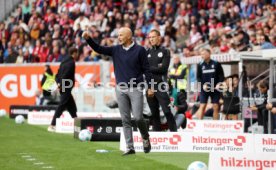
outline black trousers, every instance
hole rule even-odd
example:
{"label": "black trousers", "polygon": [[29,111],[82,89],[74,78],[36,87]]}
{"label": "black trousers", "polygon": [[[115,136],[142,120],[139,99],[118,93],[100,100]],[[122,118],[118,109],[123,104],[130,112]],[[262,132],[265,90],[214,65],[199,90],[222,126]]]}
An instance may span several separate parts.
{"label": "black trousers", "polygon": [[268,113],[269,115],[268,110],[264,109],[258,109],[257,117],[258,125],[262,125],[264,128],[264,134],[268,134]]}
{"label": "black trousers", "polygon": [[62,115],[63,111],[67,109],[71,116],[73,118],[77,117],[76,111],[77,113],[77,108],[73,97],[71,93],[71,90],[69,94],[69,92],[63,93],[61,93],[61,97],[60,102],[55,112],[54,116],[52,120],[51,125],[55,126],[56,124],[56,118],[58,118]]}
{"label": "black trousers", "polygon": [[166,87],[162,87],[162,92],[161,90],[160,92],[157,88],[155,88],[156,92],[154,92],[154,97],[148,97],[147,95],[147,101],[152,114],[151,119],[150,117],[153,127],[153,131],[161,131],[162,129],[161,130],[160,112],[159,107],[161,106],[162,109],[167,120],[168,126],[170,131],[173,132],[177,131],[176,123],[173,115],[170,108],[170,99],[168,93],[164,91],[163,90]]}

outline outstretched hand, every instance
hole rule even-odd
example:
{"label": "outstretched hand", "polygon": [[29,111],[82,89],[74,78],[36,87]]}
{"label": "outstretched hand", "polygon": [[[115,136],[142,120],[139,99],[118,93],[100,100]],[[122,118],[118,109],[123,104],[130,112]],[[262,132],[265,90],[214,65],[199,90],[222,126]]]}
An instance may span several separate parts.
{"label": "outstretched hand", "polygon": [[147,92],[148,97],[154,97],[154,91],[150,89],[148,89]]}
{"label": "outstretched hand", "polygon": [[88,31],[84,31],[82,35],[82,36],[84,39],[88,39],[90,36]]}
{"label": "outstretched hand", "polygon": [[266,108],[267,110],[271,110],[273,107],[272,103],[268,103],[266,106]]}

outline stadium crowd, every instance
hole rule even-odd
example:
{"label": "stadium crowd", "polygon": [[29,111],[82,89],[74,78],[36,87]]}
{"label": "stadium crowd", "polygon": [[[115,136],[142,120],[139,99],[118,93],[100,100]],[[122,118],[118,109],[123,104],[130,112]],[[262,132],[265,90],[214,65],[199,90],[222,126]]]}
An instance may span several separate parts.
{"label": "stadium crowd", "polygon": [[0,63],[18,63],[51,62],[60,62],[68,53],[69,47],[73,46],[78,48],[79,52],[79,61],[98,61],[102,59],[107,60],[110,58],[95,53],[80,36],[85,29],[90,31],[94,40],[102,45],[110,45],[117,44],[116,36],[120,27],[127,26],[131,28],[134,32],[135,41],[145,47],[149,47],[149,41],[146,36],[154,28],[160,30],[163,40],[163,46],[167,47],[174,53],[181,53],[183,57],[188,57],[199,54],[199,47],[205,47],[210,48],[212,54],[261,49],[275,48],[276,44],[276,0],[103,0],[37,0],[32,3],[28,0],[24,0],[23,5],[17,8],[16,16],[10,16],[8,26],[4,22],[0,22]]}

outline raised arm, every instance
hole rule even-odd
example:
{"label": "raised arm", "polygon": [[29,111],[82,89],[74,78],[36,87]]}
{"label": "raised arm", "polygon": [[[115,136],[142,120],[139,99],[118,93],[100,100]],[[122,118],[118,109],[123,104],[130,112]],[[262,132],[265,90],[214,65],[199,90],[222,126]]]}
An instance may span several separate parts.
{"label": "raised arm", "polygon": [[84,32],[82,35],[82,36],[93,50],[98,53],[101,54],[112,56],[113,52],[113,48],[115,47],[111,47],[101,46],[95,42],[94,42],[92,38],[90,37],[88,32]]}

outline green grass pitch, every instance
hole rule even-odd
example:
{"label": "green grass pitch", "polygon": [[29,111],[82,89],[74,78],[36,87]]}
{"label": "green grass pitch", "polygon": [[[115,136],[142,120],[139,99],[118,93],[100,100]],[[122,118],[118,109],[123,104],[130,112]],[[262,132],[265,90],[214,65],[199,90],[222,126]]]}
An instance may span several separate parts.
{"label": "green grass pitch", "polygon": [[[46,169],[69,170],[178,170],[182,169],[186,170],[189,164],[194,161],[204,161],[208,166],[208,154],[200,153],[151,153],[147,154],[141,153],[136,153],[136,155],[127,156],[125,157],[121,156],[122,153],[119,149],[119,142],[82,142],[73,138],[73,135],[52,133],[48,132],[46,126],[35,126],[26,124],[15,124],[14,120],[6,117],[0,117],[0,170],[27,170]],[[107,153],[97,153],[96,149],[103,149],[110,151]]]}

